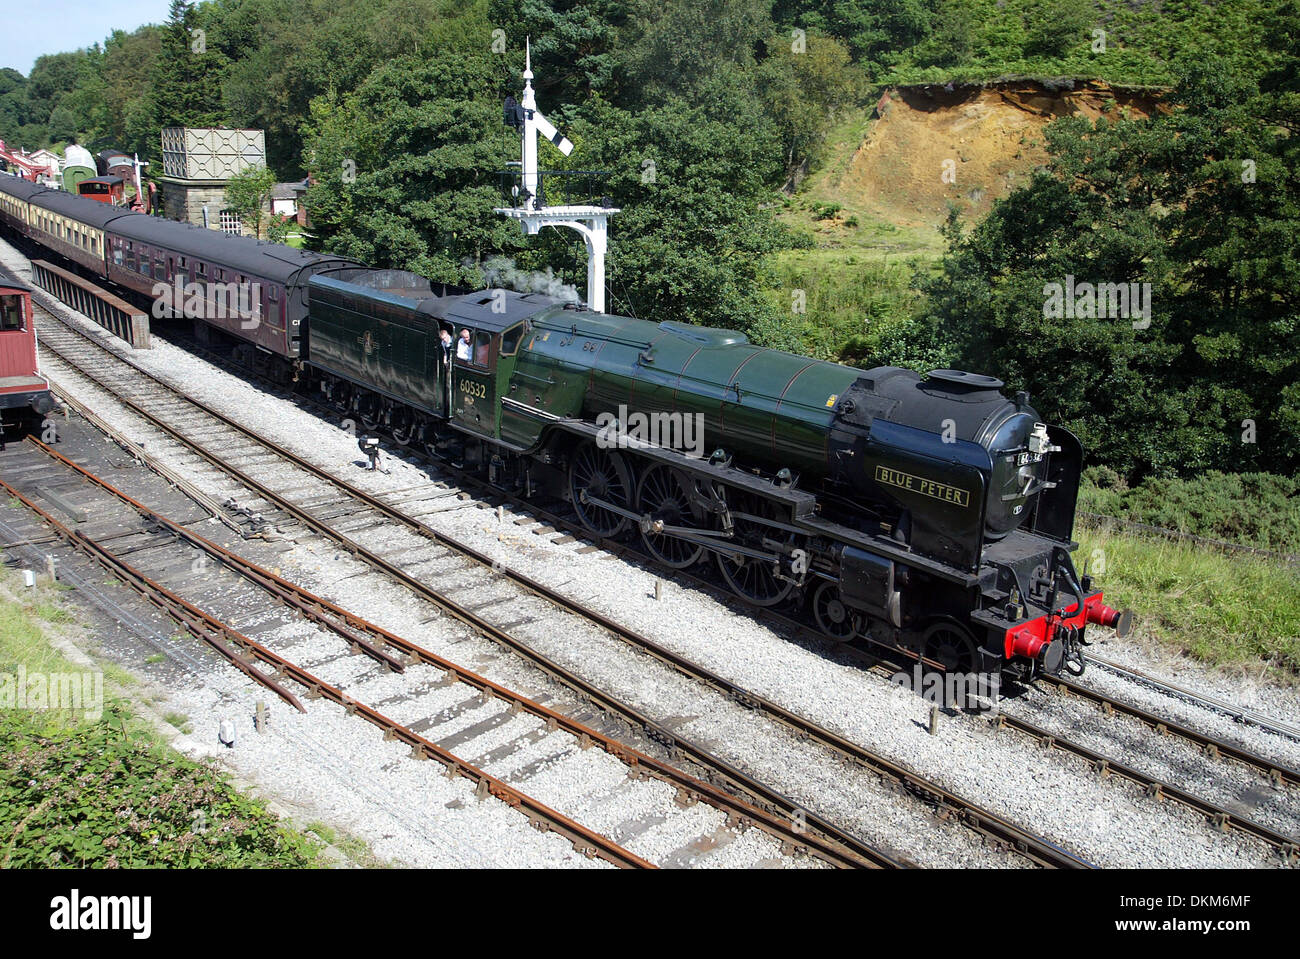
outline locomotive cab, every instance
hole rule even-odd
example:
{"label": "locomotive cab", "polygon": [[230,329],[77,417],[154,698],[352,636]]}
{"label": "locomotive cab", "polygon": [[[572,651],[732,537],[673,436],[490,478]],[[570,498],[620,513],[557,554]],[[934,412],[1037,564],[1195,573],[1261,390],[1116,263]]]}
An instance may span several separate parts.
{"label": "locomotive cab", "polygon": [[503,397],[508,396],[521,344],[531,329],[530,317],[537,312],[537,304],[529,300],[529,296],[500,290],[489,290],[480,295],[459,298],[445,313],[446,320],[454,327],[449,416],[453,423],[469,431],[494,439],[501,437]]}

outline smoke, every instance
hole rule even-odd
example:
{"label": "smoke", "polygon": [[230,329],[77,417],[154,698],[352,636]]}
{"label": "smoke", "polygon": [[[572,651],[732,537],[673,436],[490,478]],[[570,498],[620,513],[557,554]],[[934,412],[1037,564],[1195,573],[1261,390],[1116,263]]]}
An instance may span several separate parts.
{"label": "smoke", "polygon": [[540,293],[566,302],[579,303],[581,298],[575,286],[563,283],[548,266],[545,271],[528,271],[517,268],[513,260],[503,256],[492,256],[478,266],[486,286],[508,289],[523,293]]}

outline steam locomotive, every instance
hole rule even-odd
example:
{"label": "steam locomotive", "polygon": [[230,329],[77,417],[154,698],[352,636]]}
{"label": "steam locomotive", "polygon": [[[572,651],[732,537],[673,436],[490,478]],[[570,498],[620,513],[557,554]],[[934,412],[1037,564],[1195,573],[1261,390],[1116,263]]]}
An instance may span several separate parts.
{"label": "steam locomotive", "polygon": [[[863,638],[909,650],[954,671],[1033,675],[1083,671],[1085,632],[1091,624],[1126,632],[1131,619],[1108,606],[1072,562],[1072,534],[1083,450],[1069,430],[1043,423],[1023,392],[1008,399],[996,378],[943,369],[924,376],[892,366],[861,370],[754,346],[738,332],[596,313],[537,294],[440,288],[424,278],[143,216],[0,178],[0,223],[118,285],[150,296],[156,284],[199,287],[185,309],[210,336],[224,335],[243,358],[318,395],[365,426],[482,471],[494,484],[530,495],[562,495],[593,535],[637,536],[653,558],[677,570],[711,564],[732,592],[756,607],[798,608],[831,640]],[[241,309],[216,311],[208,289],[230,281],[261,286],[261,295]],[[59,249],[73,232],[83,236],[74,252]]]}

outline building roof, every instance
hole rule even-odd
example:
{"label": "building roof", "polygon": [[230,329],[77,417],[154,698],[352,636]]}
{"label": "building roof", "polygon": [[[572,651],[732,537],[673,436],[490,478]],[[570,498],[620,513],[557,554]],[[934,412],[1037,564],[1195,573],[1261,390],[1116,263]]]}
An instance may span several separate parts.
{"label": "building roof", "polygon": [[0,288],[7,289],[15,289],[30,292],[32,287],[17,277],[17,275],[2,265],[0,265]]}
{"label": "building roof", "polygon": [[301,181],[297,182],[291,182],[277,183],[272,187],[271,196],[272,200],[292,199],[296,199],[300,193],[305,190],[305,185]]}

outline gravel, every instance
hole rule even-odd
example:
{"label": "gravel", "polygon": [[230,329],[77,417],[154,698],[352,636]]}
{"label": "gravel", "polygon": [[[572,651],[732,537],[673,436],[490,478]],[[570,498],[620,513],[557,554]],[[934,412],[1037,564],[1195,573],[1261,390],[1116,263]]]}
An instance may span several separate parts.
{"label": "gravel", "polygon": [[[190,394],[372,492],[419,500],[422,490],[437,491],[420,510],[431,526],[460,538],[503,564],[541,580],[702,665],[1047,836],[1101,866],[1270,866],[1279,862],[1257,842],[1215,832],[1197,814],[1145,797],[1134,786],[1094,777],[1083,764],[966,716],[944,718],[937,737],[926,732],[928,705],[837,655],[831,646],[792,643],[756,619],[676,581],[666,582],[662,602],[654,601],[654,572],[599,552],[577,553],[581,543],[556,544],[515,524],[518,514],[506,509],[503,520],[446,493],[426,467],[385,456],[388,474],[361,471],[351,435],[156,338],[156,350],[132,357]],[[1019,860],[992,849],[966,829],[936,819],[890,787],[838,761],[581,622],[549,611],[535,599],[516,599],[485,611],[499,621],[540,614],[538,622],[517,630],[547,654],[748,770],[808,807],[924,865],[1015,865]],[[285,575],[430,648],[515,688],[562,700],[571,697],[519,661],[459,627],[401,588],[383,582],[331,545],[308,536],[281,557]],[[434,557],[419,568],[439,588],[482,581],[479,573]],[[374,533],[373,540],[398,554],[410,549],[411,534],[392,528]],[[503,585],[476,587],[474,604],[511,592]],[[100,414],[134,436],[141,428],[106,407]],[[150,445],[164,462],[175,455]]]}

